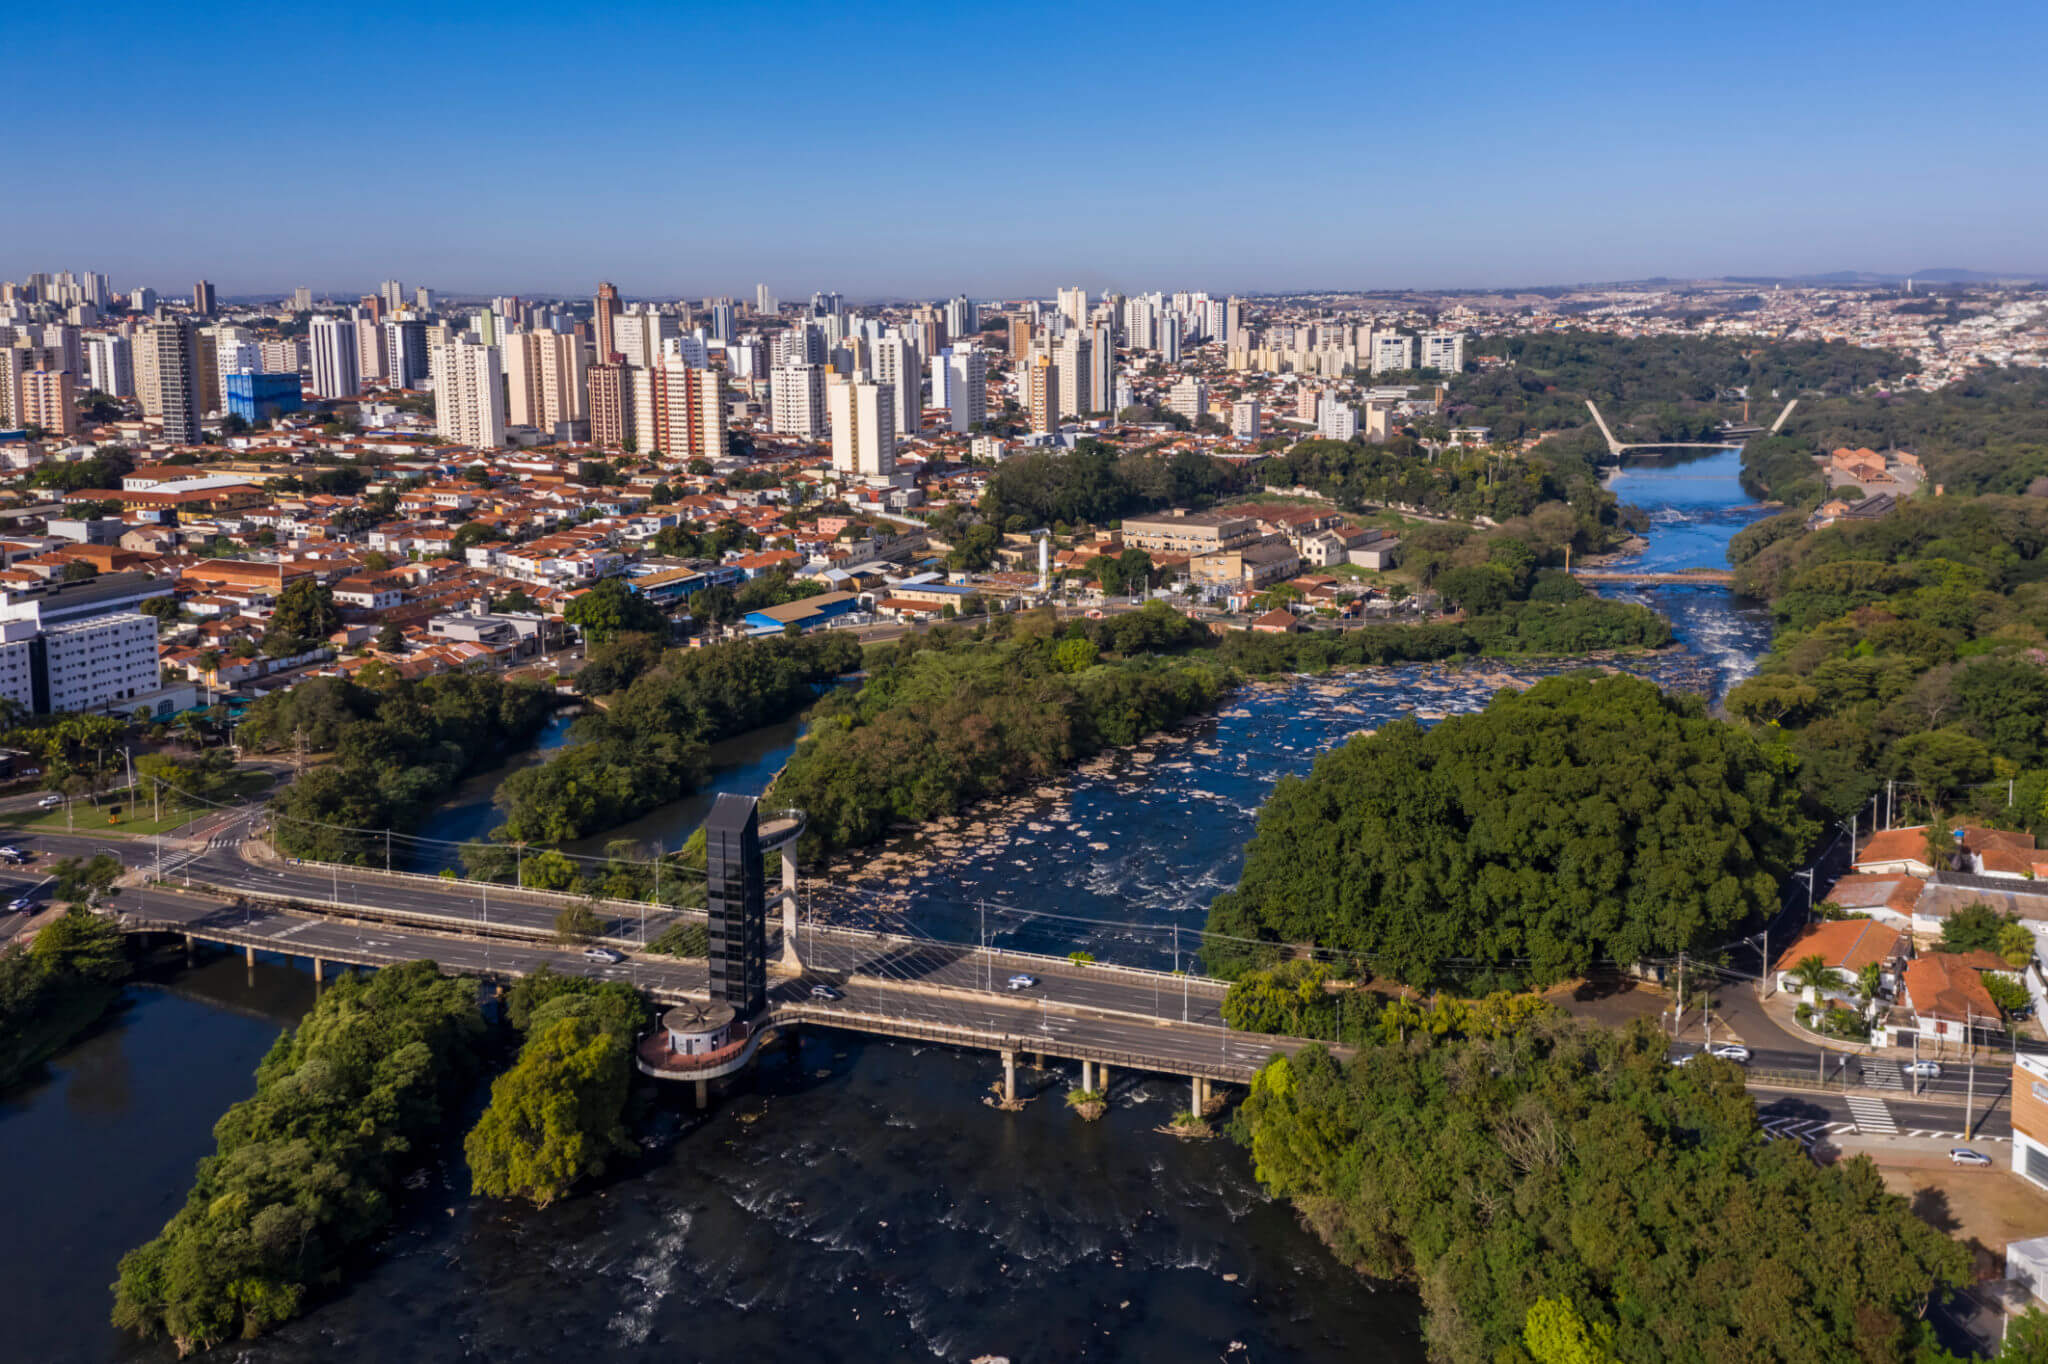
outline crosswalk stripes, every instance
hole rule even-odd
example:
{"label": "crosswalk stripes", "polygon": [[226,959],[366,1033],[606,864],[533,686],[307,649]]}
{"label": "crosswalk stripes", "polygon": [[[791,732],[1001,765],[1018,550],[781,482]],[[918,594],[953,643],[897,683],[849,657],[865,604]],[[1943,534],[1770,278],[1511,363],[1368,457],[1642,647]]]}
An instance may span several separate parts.
{"label": "crosswalk stripes", "polygon": [[1892,1091],[1903,1091],[1906,1087],[1897,1062],[1872,1057],[1865,1060],[1862,1066],[1862,1081],[1867,1087]]}
{"label": "crosswalk stripes", "polygon": [[1866,1133],[1886,1135],[1897,1135],[1898,1131],[1884,1099],[1862,1095],[1848,1095],[1846,1101],[1858,1130]]}

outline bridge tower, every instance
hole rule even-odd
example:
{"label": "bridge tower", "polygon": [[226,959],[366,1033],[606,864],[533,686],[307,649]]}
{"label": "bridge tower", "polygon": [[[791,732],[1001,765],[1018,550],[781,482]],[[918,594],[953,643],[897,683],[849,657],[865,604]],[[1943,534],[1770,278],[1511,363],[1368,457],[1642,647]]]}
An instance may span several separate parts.
{"label": "bridge tower", "polygon": [[707,852],[709,992],[712,999],[729,1005],[744,1019],[765,1006],[766,988],[765,888],[756,799],[728,793],[719,796],[705,824]]}

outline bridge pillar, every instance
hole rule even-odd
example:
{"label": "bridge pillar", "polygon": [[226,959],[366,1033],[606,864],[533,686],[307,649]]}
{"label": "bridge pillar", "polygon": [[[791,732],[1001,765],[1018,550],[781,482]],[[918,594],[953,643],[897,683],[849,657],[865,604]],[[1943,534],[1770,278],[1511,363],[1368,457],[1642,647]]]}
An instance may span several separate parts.
{"label": "bridge pillar", "polygon": [[320,957],[311,957],[312,972],[316,985],[323,983],[324,969],[324,962]]}
{"label": "bridge pillar", "polygon": [[1043,1052],[1034,1054],[1033,1065],[1034,1069],[1041,1072],[1045,1070],[1045,1060]]}
{"label": "bridge pillar", "polygon": [[782,889],[784,893],[782,906],[783,936],[782,965],[791,970],[801,972],[803,967],[797,947],[798,929],[797,888],[799,870],[796,858],[796,839],[791,839],[783,846],[781,868]]}
{"label": "bridge pillar", "polygon": [[1084,1058],[1081,1063],[1081,1088],[1085,1091],[1093,1091],[1094,1087],[1093,1076],[1093,1063]]}
{"label": "bridge pillar", "polygon": [[193,965],[195,953],[195,941],[194,936],[188,933],[183,935],[184,941],[186,964],[188,968]]}
{"label": "bridge pillar", "polygon": [[1106,1097],[1111,1086],[1110,1069],[1106,1064],[1097,1064],[1097,1087]]}
{"label": "bridge pillar", "polygon": [[255,964],[256,950],[252,944],[245,947],[245,964],[252,969]]}
{"label": "bridge pillar", "polygon": [[1005,1050],[1002,1054],[1004,1073],[1004,1082],[1003,1095],[1005,1102],[1014,1103],[1016,1098],[1015,1073],[1016,1052]]}
{"label": "bridge pillar", "polygon": [[1204,1107],[1204,1082],[1200,1076],[1191,1077],[1191,1111],[1199,1118],[1202,1114]]}
{"label": "bridge pillar", "polygon": [[704,1079],[699,1079],[694,1082],[696,1107],[701,1111],[707,1108],[709,1095],[708,1091],[709,1081]]}

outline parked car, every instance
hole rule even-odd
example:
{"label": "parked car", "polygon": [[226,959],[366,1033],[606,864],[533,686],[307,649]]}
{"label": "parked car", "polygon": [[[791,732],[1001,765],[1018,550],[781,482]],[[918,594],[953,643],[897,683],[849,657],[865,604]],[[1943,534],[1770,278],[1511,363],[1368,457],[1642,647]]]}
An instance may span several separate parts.
{"label": "parked car", "polygon": [[1990,1168],[1994,1162],[1984,1154],[1968,1148],[1953,1148],[1948,1152],[1952,1165],[1982,1168]]}
{"label": "parked car", "polygon": [[1722,1043],[1709,1046],[1706,1051],[1714,1057],[1738,1064],[1747,1065],[1752,1058],[1751,1050],[1743,1045],[1731,1043]]}
{"label": "parked car", "polygon": [[821,983],[812,985],[810,992],[812,997],[828,1001],[837,1001],[843,998],[842,993],[831,986]]}
{"label": "parked car", "polygon": [[1038,984],[1037,978],[1029,974],[1023,973],[1011,975],[1006,984],[1006,989],[1013,991],[1018,991],[1033,988]]}
{"label": "parked car", "polygon": [[0,847],[0,861],[17,865],[25,863],[29,860],[29,854],[23,850],[9,846],[10,847]]}
{"label": "parked car", "polygon": [[616,951],[600,946],[592,946],[584,950],[583,956],[588,960],[608,964],[616,964],[624,961],[623,955]]}
{"label": "parked car", "polygon": [[1905,1072],[1908,1076],[1926,1079],[1939,1079],[1943,1073],[1940,1063],[1931,1061],[1919,1061],[1907,1064],[1904,1068]]}

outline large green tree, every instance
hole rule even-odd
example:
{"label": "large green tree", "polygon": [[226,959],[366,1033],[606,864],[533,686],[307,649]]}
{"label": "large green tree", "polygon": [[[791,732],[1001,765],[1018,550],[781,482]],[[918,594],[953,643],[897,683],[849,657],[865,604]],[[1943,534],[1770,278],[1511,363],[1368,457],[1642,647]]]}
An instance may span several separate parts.
{"label": "large green tree", "polygon": [[265,651],[274,656],[283,656],[299,652],[323,640],[340,628],[342,622],[331,589],[308,577],[292,583],[278,597],[264,639]]}
{"label": "large green tree", "polygon": [[[1519,965],[1540,982],[1578,974],[1605,958],[1626,961],[1704,944],[1777,905],[1778,885],[1810,843],[1815,825],[1801,813],[1789,766],[1739,729],[1707,717],[1702,703],[1632,677],[1577,675],[1544,680],[1525,692],[1502,692],[1481,712],[1436,724],[1396,723],[1323,756],[1307,778],[1283,778],[1262,810],[1240,884],[1213,904],[1209,927],[1218,934],[1340,949],[1368,957],[1380,972],[1419,982],[1434,980],[1450,964]],[[1256,959],[1220,942],[1209,947],[1212,968],[1233,970]]]}

